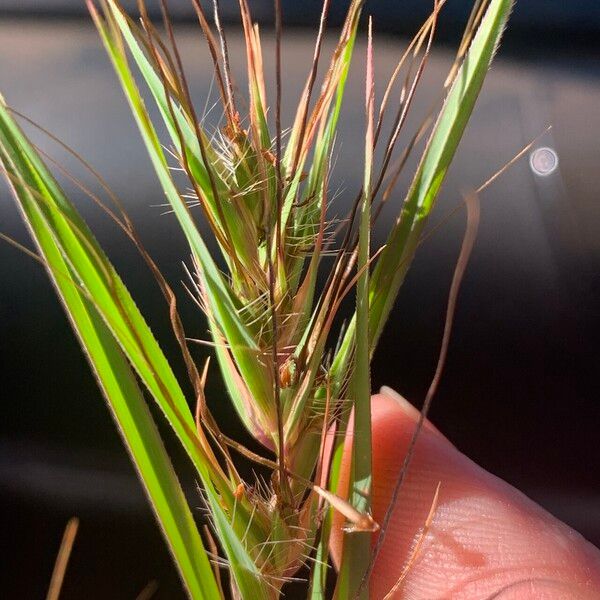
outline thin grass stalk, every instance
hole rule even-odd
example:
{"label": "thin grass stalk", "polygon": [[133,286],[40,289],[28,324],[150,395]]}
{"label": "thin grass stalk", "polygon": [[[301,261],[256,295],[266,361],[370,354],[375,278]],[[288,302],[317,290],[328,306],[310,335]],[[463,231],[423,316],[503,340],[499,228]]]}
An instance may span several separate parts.
{"label": "thin grass stalk", "polygon": [[[374,150],[374,71],[372,19],[369,23],[366,65],[365,105],[366,125],[364,160],[363,196],[361,200],[357,263],[358,277],[356,285],[356,335],[354,361],[352,377],[352,389],[354,396],[354,420],[352,440],[352,473],[349,486],[349,498],[354,508],[361,513],[369,514],[372,479],[370,362],[369,341],[369,282],[371,203],[371,186]],[[336,590],[338,599],[351,598],[356,594],[363,600],[368,598],[368,590],[358,593],[364,565],[368,564],[371,542],[371,531],[350,530],[345,534],[343,556]]]}
{"label": "thin grass stalk", "polygon": [[273,376],[275,387],[275,398],[277,417],[279,483],[281,487],[281,493],[288,496],[287,501],[291,501],[291,490],[287,479],[286,468],[283,412],[281,396],[280,365],[278,346],[278,320],[275,299],[275,270],[273,260],[280,264],[283,258],[281,250],[281,214],[283,187],[283,180],[281,168],[282,148],[281,101],[282,90],[281,71],[281,51],[282,21],[281,4],[280,0],[274,0],[276,36],[275,64],[276,76],[276,105],[275,110],[276,148],[275,162],[276,176],[276,217],[274,242],[275,248],[274,257],[270,247],[271,233],[267,232],[267,251],[269,274],[269,300],[271,308],[271,317],[273,333],[272,358],[274,372]]}
{"label": "thin grass stalk", "polygon": [[221,47],[221,51],[224,68],[223,71],[227,95],[227,103],[225,108],[232,115],[233,121],[237,113],[230,64],[228,46],[226,37],[220,18],[220,13],[219,0],[212,0],[214,21],[217,28]]}
{"label": "thin grass stalk", "polygon": [[398,477],[394,486],[388,508],[382,521],[380,533],[371,553],[366,571],[361,579],[356,598],[366,589],[376,561],[385,540],[389,523],[397,506],[400,492],[407,475],[410,464],[413,458],[418,438],[428,416],[432,401],[440,382],[447,356],[459,291],[474,244],[477,234],[480,217],[480,207],[479,198],[475,193],[464,198],[467,209],[467,226],[449,292],[445,323],[440,350],[435,372],[429,387],[412,436],[409,443]]}

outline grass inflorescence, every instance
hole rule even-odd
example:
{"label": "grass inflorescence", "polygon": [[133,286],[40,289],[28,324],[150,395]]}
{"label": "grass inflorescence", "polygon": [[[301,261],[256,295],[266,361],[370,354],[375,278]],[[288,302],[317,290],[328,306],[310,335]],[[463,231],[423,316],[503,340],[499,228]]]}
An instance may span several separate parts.
{"label": "grass inflorescence", "polygon": [[[151,21],[142,0],[138,2],[139,18],[131,17],[117,0],[88,0],[89,9],[129,104],[165,196],[190,247],[187,290],[207,317],[210,337],[232,406],[250,434],[266,449],[259,455],[221,433],[203,394],[208,370],[195,364],[174,293],[143,246],[121,204],[100,179],[112,205],[102,205],[142,252],[168,303],[170,319],[195,395],[187,399],[158,343],[109,260],[4,102],[0,103],[0,162],[34,241],[94,371],[141,478],[190,598],[220,598],[224,593],[223,566],[234,598],[275,598],[303,565],[310,567],[309,596],[325,595],[332,509],[347,518],[345,550],[336,585],[336,598],[367,597],[371,536],[379,527],[370,514],[371,461],[369,364],[377,342],[423,234],[424,227],[470,115],[510,11],[512,0],[477,0],[444,87],[444,100],[400,148],[400,139],[430,52],[443,0],[433,1],[431,14],[397,62],[380,103],[376,104],[373,25],[369,20],[365,68],[364,177],[348,215],[336,223],[330,220],[332,157],[364,1],[352,0],[332,54],[325,59],[323,46],[331,1],[324,0],[313,56],[292,124],[282,129],[282,8],[275,0],[275,73],[265,73],[260,32],[246,0],[239,1],[246,56],[247,89],[244,94],[233,77],[226,34],[221,24],[217,0],[208,9],[198,0],[191,0],[212,61],[223,122],[216,131],[209,131],[197,110],[189,88],[166,0],[161,0],[162,24]],[[141,390],[145,388],[173,428],[195,468],[210,519],[211,531],[199,531]],[[384,204],[390,200],[409,155],[427,138],[412,181],[383,248],[372,249],[370,231]],[[350,491],[337,489],[342,447],[351,409],[355,412]],[[270,480],[245,482],[235,468],[239,454],[271,470]],[[353,293],[356,299],[356,313],[341,332],[334,330],[343,300]],[[198,222],[207,223],[220,255],[212,255]],[[160,123],[154,123],[146,107],[145,93],[158,108]],[[275,99],[267,97],[267,80],[275,79]],[[182,186],[174,170],[182,171],[187,181]],[[325,270],[322,257],[332,256]]]}

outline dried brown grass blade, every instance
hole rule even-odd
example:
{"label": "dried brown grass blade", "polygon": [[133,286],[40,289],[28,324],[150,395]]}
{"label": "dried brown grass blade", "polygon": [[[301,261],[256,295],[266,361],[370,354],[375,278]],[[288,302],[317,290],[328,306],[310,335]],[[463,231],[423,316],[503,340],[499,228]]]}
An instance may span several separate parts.
{"label": "dried brown grass blade", "polygon": [[411,52],[415,55],[420,49],[427,34],[435,24],[437,15],[447,0],[439,0],[437,11],[433,11],[414,37],[411,41],[398,62],[389,80],[380,105],[378,120],[375,139],[377,140],[379,136],[383,122],[384,116],[394,84],[403,66]]}
{"label": "dried brown grass blade", "polygon": [[373,197],[376,196],[383,182],[393,154],[394,149],[404,125],[414,98],[417,88],[425,69],[429,57],[435,34],[440,5],[439,0],[434,0],[434,9],[431,16],[432,20],[427,35],[427,43],[423,54],[404,100],[399,107],[394,122],[393,128],[386,146],[384,157],[380,173],[373,188]]}
{"label": "dried brown grass blade", "polygon": [[[316,40],[311,69],[299,105],[294,129],[299,126],[300,130],[297,147],[300,148],[303,144],[310,101],[315,82],[320,58],[323,39],[327,23],[327,19],[331,0],[324,0],[320,18],[318,34]],[[291,170],[290,171],[292,177],[294,173],[300,157],[300,151],[295,153]]]}
{"label": "dried brown grass blade", "polygon": [[221,49],[221,53],[223,62],[223,71],[227,95],[227,107],[231,112],[232,116],[237,114],[235,103],[234,89],[232,75],[230,66],[228,46],[226,37],[220,18],[220,13],[219,0],[213,0],[213,14],[216,28],[218,32]]}
{"label": "dried brown grass blade", "polygon": [[150,600],[155,595],[159,588],[158,584],[156,580],[151,580],[141,591],[136,598],[136,600]]}
{"label": "dried brown grass blade", "polygon": [[430,509],[422,530],[419,536],[408,560],[398,580],[390,590],[384,597],[383,600],[391,600],[394,594],[398,591],[417,558],[430,528],[437,508],[441,483],[442,482],[438,482],[431,505]]}
{"label": "dried brown grass blade", "polygon": [[[552,126],[548,126],[544,131],[534,138],[516,154],[482,184],[476,189],[475,193],[479,195],[493,183],[529,151],[533,146],[543,135],[551,130]],[[433,235],[453,217],[463,207],[463,202],[460,202],[451,209],[442,217],[440,221],[433,226],[426,232],[423,235],[419,242],[419,245],[423,243]]]}
{"label": "dried brown grass blade", "polygon": [[221,67],[219,63],[219,52],[216,40],[211,30],[203,8],[199,0],[192,0],[193,5],[202,31],[204,35],[209,49],[218,86],[222,101],[229,124],[232,125],[234,121],[233,116],[233,108],[230,101],[225,81]]}
{"label": "dried brown grass blade", "polygon": [[58,600],[61,592],[67,568],[79,526],[79,519],[73,516],[67,523],[63,535],[55,563],[50,583],[46,597],[46,600]]}

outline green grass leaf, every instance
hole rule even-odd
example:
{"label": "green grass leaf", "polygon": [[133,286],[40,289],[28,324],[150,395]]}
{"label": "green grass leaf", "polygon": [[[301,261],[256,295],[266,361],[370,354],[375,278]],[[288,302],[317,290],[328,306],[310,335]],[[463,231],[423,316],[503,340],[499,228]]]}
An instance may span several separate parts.
{"label": "green grass leaf", "polygon": [[[371,221],[371,199],[374,144],[374,97],[375,93],[372,34],[372,25],[370,21],[367,54],[365,111],[366,115],[366,125],[363,191],[360,207],[360,215],[357,266],[355,348],[351,387],[354,401],[354,431],[352,447],[351,474],[349,486],[349,500],[356,509],[363,513],[369,513],[372,478],[371,411],[370,395],[371,391],[370,370],[369,333],[370,325],[369,286],[370,235]],[[340,598],[355,597],[364,599],[368,598],[368,592],[365,588],[360,595],[358,591],[362,578],[362,565],[368,564],[371,548],[371,531],[345,533],[342,561],[336,589]]]}
{"label": "green grass leaf", "polygon": [[[427,144],[403,206],[401,214],[387,239],[385,247],[377,261],[370,280],[370,352],[374,352],[376,345],[414,256],[426,223],[468,122],[505,27],[513,4],[513,0],[491,0],[462,64],[457,73]],[[352,341],[356,324],[354,319],[349,325],[344,340],[332,366],[332,377],[334,381],[345,373],[352,351]]]}
{"label": "green grass leaf", "polygon": [[[102,342],[109,345],[113,361],[121,357],[120,373],[127,367],[131,382],[136,383],[123,355],[130,361],[174,429],[196,468],[202,482],[220,538],[227,553],[236,582],[240,590],[252,587],[261,598],[266,598],[268,586],[245,547],[238,539],[239,531],[248,533],[248,543],[255,543],[250,514],[240,503],[236,507],[236,530],[232,525],[222,503],[231,506],[235,503],[228,482],[222,473],[209,447],[201,443],[189,407],[169,364],[122,282],[83,221],[12,118],[4,105],[0,105],[2,161],[16,190],[15,196],[36,241],[42,240],[54,248],[53,257],[63,269],[53,273],[62,296],[74,287],[88,313],[88,318],[102,334]],[[161,491],[171,502],[172,518],[185,519],[190,509],[176,500],[178,484],[171,488],[166,488]],[[149,428],[141,414],[140,433],[131,432],[137,444],[161,441]],[[134,427],[133,416],[140,416],[141,407],[147,411],[140,392],[133,393],[130,386],[126,390],[137,412],[126,420],[126,426]],[[189,534],[183,539],[194,545],[194,552],[200,551],[197,561],[210,567],[196,530],[197,541]],[[87,355],[95,358],[98,347],[97,339],[85,337],[82,342]],[[212,572],[204,570],[201,578],[211,576],[207,580],[210,598],[218,597]],[[75,326],[83,308],[76,304],[72,306],[80,312],[72,313],[70,303],[66,308]],[[181,569],[187,568],[186,557],[177,555],[176,561]],[[120,385],[127,385],[128,378],[124,375]],[[160,498],[162,511],[166,506],[166,500]],[[194,598],[204,598],[196,590]],[[163,449],[162,459],[169,460]],[[111,402],[120,398],[111,396]],[[68,285],[62,283],[66,276]],[[181,552],[181,542],[176,547]],[[137,397],[142,404],[135,404]]]}
{"label": "green grass leaf", "polygon": [[434,204],[470,117],[512,8],[513,0],[491,0],[489,6],[453,83],[428,143],[405,202],[399,219],[391,233],[373,274],[371,290],[371,347],[375,346],[412,261],[425,224]]}
{"label": "green grass leaf", "polygon": [[94,305],[81,288],[81,281],[66,257],[48,220],[45,208],[40,202],[41,197],[51,198],[57,187],[50,174],[32,159],[32,149],[9,114],[4,104],[0,102],[0,158],[17,202],[76,334],[84,350],[148,496],[189,596],[194,599],[212,599],[220,596],[209,560],[185,497],[134,375],[122,351]]}

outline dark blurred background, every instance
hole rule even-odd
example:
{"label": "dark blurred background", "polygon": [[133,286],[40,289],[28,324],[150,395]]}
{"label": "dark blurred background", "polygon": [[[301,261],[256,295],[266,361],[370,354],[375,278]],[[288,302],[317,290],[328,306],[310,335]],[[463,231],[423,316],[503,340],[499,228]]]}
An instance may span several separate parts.
{"label": "dark blurred background", "polygon": [[[440,197],[433,222],[437,222],[459,201],[461,192],[477,187],[546,127],[553,126],[533,148],[550,147],[560,162],[550,174],[539,175],[525,156],[483,194],[480,233],[461,293],[446,371],[432,410],[432,419],[458,447],[482,465],[519,488],[595,543],[600,544],[598,353],[600,234],[600,115],[600,4],[594,0],[523,0],[517,3],[512,22]],[[178,579],[112,421],[42,268],[6,244],[0,246],[0,369],[2,397],[0,428],[0,530],[3,536],[0,587],[4,598],[36,599],[44,596],[66,519],[79,515],[81,526],[64,587],[64,599],[134,599],[151,580],[157,583],[155,598],[182,598]],[[126,205],[147,246],[175,288],[180,290],[186,250],[173,218],[156,205],[164,202],[112,71],[80,0],[0,0],[0,89],[10,104],[45,126],[87,158],[107,179]],[[435,368],[449,283],[461,240],[464,216],[458,215],[422,246],[405,284],[374,361],[373,386],[391,385],[419,406]],[[167,311],[149,273],[125,238],[71,183],[63,182],[115,263],[183,379],[183,372],[167,323]],[[333,187],[342,191],[335,210],[342,215],[360,183],[362,108],[364,43],[359,43],[342,120]],[[432,8],[426,0],[371,0],[366,10],[375,16],[378,93],[408,39]],[[283,1],[287,36],[284,45],[284,116],[289,119],[309,64],[321,0]],[[437,94],[471,4],[466,0],[448,0],[440,24],[440,41],[433,54],[407,130],[413,130]],[[210,87],[209,61],[186,0],[171,1],[194,95],[202,107]],[[242,434],[213,367],[207,397],[230,434]],[[0,186],[0,231],[28,245],[29,241],[5,186]],[[222,1],[239,82],[244,63],[234,1]],[[250,2],[265,30],[265,67],[273,72],[270,0]],[[94,183],[64,151],[30,128],[26,129],[41,147],[94,187]],[[190,337],[205,337],[205,322],[182,293],[180,304]],[[399,184],[396,201],[380,221],[374,237],[379,245],[409,181],[408,172]],[[187,461],[171,443],[193,502],[201,506]],[[341,20],[347,2],[333,0],[333,26]],[[193,349],[199,362],[208,351]]]}

